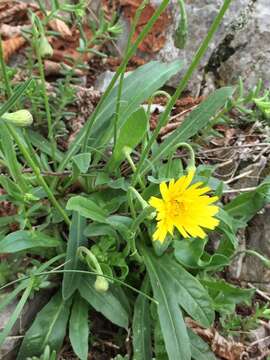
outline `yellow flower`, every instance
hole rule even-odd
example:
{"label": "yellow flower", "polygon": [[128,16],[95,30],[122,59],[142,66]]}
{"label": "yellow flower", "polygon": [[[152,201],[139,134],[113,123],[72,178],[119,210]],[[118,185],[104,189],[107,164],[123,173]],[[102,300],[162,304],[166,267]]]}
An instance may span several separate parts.
{"label": "yellow flower", "polygon": [[190,186],[192,180],[195,172],[194,170],[190,170],[186,176],[182,176],[178,181],[171,180],[168,185],[163,181],[160,185],[160,190],[162,197],[162,199],[155,197],[150,197],[149,204],[157,210],[157,227],[155,232],[153,235],[153,240],[157,240],[162,243],[165,240],[167,233],[173,235],[175,226],[184,238],[195,237],[203,238],[207,235],[202,228],[210,229],[213,230],[220,222],[213,216],[219,212],[219,207],[211,204],[218,200],[217,196],[211,197],[205,194],[212,189],[208,187],[201,187],[203,183],[202,182],[198,182]]}

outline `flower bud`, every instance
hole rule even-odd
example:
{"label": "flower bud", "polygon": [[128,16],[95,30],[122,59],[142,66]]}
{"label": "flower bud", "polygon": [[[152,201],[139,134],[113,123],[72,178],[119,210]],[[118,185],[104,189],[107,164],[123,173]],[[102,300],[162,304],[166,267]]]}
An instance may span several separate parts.
{"label": "flower bud", "polygon": [[96,291],[101,292],[106,292],[108,290],[109,286],[108,281],[102,276],[97,276],[94,286],[95,286]]}
{"label": "flower bud", "polygon": [[42,35],[39,41],[39,48],[40,56],[43,57],[51,57],[53,54],[53,49],[48,40],[44,35]]}
{"label": "flower bud", "polygon": [[23,109],[24,110],[19,110],[15,112],[11,113],[5,113],[2,117],[3,120],[19,127],[25,127],[31,125],[33,122],[33,118],[31,113],[27,110]]}

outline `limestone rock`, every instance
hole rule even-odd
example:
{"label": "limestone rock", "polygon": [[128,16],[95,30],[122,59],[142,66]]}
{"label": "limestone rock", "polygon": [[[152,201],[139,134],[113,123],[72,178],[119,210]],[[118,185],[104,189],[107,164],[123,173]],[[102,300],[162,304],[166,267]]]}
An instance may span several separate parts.
{"label": "limestone rock", "polygon": [[[182,72],[171,81],[170,85],[176,86],[179,80],[190,63],[196,51],[205,37],[223,2],[222,0],[209,0],[205,1],[195,0],[188,0],[185,2],[189,26],[189,32],[187,44],[185,49],[177,49],[174,45],[174,34],[179,22],[179,10],[177,5],[177,1],[174,0],[170,8],[172,19],[172,21],[167,33],[167,39],[166,44],[162,50],[156,55],[157,58],[164,61],[171,61],[176,58],[183,59],[186,64]],[[249,4],[250,0],[240,0],[232,3],[214,39],[211,43],[206,55],[202,61],[198,70],[194,75],[189,84],[189,89],[194,93],[199,93],[204,75],[204,70],[213,52],[222,41],[226,33],[226,27],[231,23],[232,19],[236,19],[240,12],[244,8]],[[153,0],[156,5],[160,1]]]}
{"label": "limestone rock", "polygon": [[269,87],[270,81],[269,63],[270,61],[270,49],[269,45],[270,33],[270,11],[269,0],[256,0],[258,1],[253,1],[252,12],[246,24],[243,28],[236,32],[230,44],[229,45],[232,53],[226,61],[221,62],[220,66],[217,70],[217,75],[223,83],[235,83],[240,75],[243,78],[246,85],[249,88],[253,87],[261,77],[265,82],[265,86]]}
{"label": "limestone rock", "polygon": [[[261,261],[257,257],[243,254],[230,266],[229,272],[231,277],[240,281],[245,284],[250,283],[254,286],[259,288],[268,292],[270,291],[270,269],[265,267]],[[270,259],[270,225],[269,221],[270,215],[270,208],[266,207],[262,213],[258,214],[252,219],[245,232],[244,239],[245,237],[245,242],[244,246],[240,247],[239,250],[249,249],[254,250],[266,257]]]}

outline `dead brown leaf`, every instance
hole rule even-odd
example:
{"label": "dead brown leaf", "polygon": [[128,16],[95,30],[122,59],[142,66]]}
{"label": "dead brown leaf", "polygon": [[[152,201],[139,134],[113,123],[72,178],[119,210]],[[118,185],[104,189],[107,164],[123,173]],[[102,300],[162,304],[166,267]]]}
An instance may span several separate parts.
{"label": "dead brown leaf", "polygon": [[11,56],[16,53],[17,49],[18,50],[25,44],[26,40],[21,36],[18,36],[7,40],[5,40],[2,42],[4,57],[4,61],[7,62],[8,62]]}
{"label": "dead brown leaf", "polygon": [[[170,16],[168,12],[164,12],[158,19],[151,30],[148,35],[144,40],[139,46],[139,50],[150,54],[158,51],[164,46],[166,39],[166,31],[170,22]],[[155,8],[151,5],[147,5],[144,9],[138,23],[133,39],[134,41],[138,36],[139,34],[155,12]],[[121,4],[124,8],[124,13],[126,18],[131,22],[134,17],[135,13],[141,2],[140,0],[122,0]]]}
{"label": "dead brown leaf", "polygon": [[15,23],[13,22],[18,23],[18,21],[27,15],[28,8],[29,9],[31,9],[35,11],[38,10],[38,6],[34,4],[29,4],[24,2],[18,1],[2,0],[0,6],[0,21],[3,23],[11,23],[9,22]]}
{"label": "dead brown leaf", "polygon": [[193,320],[189,318],[186,318],[185,321],[188,327],[194,331],[198,335],[204,339],[210,346],[215,355],[223,359],[230,360],[240,360],[244,358],[247,360],[249,357],[244,344],[238,342],[230,341],[225,338],[218,333],[214,328],[210,328],[206,329],[202,327],[197,323]]}
{"label": "dead brown leaf", "polygon": [[70,38],[72,37],[72,32],[68,26],[65,22],[59,19],[54,19],[50,21],[49,20],[48,26],[54,31],[58,32],[63,39]]}
{"label": "dead brown leaf", "polygon": [[19,36],[21,35],[22,30],[25,30],[29,28],[29,26],[25,25],[19,25],[15,26],[7,24],[2,24],[0,27],[0,33],[2,37],[6,39]]}
{"label": "dead brown leaf", "polygon": [[[44,67],[46,76],[59,75],[63,69],[70,70],[72,69],[72,67],[66,64],[62,64],[58,62],[56,62],[49,60],[45,60],[44,63]],[[82,76],[85,74],[79,69],[75,69],[74,71],[77,76]]]}

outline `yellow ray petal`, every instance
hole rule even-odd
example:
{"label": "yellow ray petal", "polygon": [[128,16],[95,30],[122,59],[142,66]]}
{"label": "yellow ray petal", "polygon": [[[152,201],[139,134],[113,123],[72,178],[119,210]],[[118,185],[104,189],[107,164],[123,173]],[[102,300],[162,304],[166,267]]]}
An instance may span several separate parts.
{"label": "yellow ray petal", "polygon": [[164,208],[164,204],[163,200],[160,199],[152,196],[149,201],[148,203],[151,205],[149,206],[151,206],[157,209],[157,210],[162,209]]}
{"label": "yellow ray petal", "polygon": [[166,183],[164,182],[163,181],[160,185],[160,192],[162,196],[163,199],[166,200],[169,194],[169,191]]}

